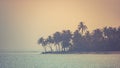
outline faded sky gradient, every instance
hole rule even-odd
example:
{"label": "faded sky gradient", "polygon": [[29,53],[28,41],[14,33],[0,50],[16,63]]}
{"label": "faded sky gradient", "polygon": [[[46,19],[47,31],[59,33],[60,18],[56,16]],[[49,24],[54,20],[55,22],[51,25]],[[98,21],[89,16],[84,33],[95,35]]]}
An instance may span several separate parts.
{"label": "faded sky gradient", "polygon": [[38,50],[42,49],[37,45],[37,42],[38,38],[42,36],[45,37],[52,34],[57,31],[61,31],[64,29],[68,29],[72,30],[72,31],[76,29],[79,22],[81,21],[85,22],[85,23],[90,31],[96,28],[101,28],[105,26],[111,26],[116,27],[120,26],[120,0],[23,0],[25,1],[17,0],[12,0],[10,1],[0,1],[0,50]]}

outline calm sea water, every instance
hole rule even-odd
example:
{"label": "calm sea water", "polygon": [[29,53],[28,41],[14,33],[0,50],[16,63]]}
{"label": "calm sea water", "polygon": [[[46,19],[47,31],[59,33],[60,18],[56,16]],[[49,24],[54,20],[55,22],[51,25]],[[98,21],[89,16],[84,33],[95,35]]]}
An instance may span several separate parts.
{"label": "calm sea water", "polygon": [[31,53],[0,53],[0,68],[120,68],[120,54],[47,54]]}

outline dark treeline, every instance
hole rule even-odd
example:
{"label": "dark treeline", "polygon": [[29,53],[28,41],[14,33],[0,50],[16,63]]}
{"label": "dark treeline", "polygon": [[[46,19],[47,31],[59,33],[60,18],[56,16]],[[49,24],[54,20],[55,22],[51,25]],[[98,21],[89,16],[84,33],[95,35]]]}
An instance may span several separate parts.
{"label": "dark treeline", "polygon": [[[105,27],[101,29],[96,29],[91,32],[89,32],[87,26],[82,22],[80,22],[79,26],[78,24],[78,29],[77,29],[73,32],[72,32],[69,30],[64,30],[61,32],[56,32],[52,35],[45,39],[42,37],[38,40],[38,44],[41,44],[45,50],[45,52],[47,52],[46,47],[48,48],[49,47],[52,53],[53,52],[74,52],[72,51],[77,52],[90,52],[105,51],[120,51],[120,27],[116,28],[110,27]],[[55,49],[57,50],[54,50]]]}

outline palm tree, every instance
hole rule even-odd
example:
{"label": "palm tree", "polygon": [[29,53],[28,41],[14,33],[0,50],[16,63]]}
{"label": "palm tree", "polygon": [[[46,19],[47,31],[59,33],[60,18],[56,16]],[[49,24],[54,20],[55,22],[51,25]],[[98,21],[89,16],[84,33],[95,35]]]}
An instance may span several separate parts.
{"label": "palm tree", "polygon": [[41,44],[45,51],[46,53],[46,44],[47,44],[43,37],[42,37],[38,40],[38,44]]}
{"label": "palm tree", "polygon": [[110,40],[111,38],[112,40],[114,36],[115,37],[117,33],[117,29],[112,27],[107,27],[109,28],[105,27],[103,29],[104,35]]}
{"label": "palm tree", "polygon": [[103,35],[106,40],[108,37],[108,33],[109,35],[108,30],[108,29],[109,28],[105,27],[103,29]]}
{"label": "palm tree", "polygon": [[72,35],[70,30],[63,30],[62,37],[62,50],[65,51],[67,51],[64,49],[69,48],[70,44],[71,46],[70,40],[71,42]]}
{"label": "palm tree", "polygon": [[84,46],[86,51],[91,51],[92,44],[92,40],[91,35],[89,31],[86,31],[85,36],[82,38],[84,38],[83,41]]}
{"label": "palm tree", "polygon": [[[60,48],[61,38],[61,33],[59,32],[55,32],[53,35],[54,42],[56,47],[56,51],[58,51],[59,50],[60,52]],[[57,47],[58,45],[58,49]]]}
{"label": "palm tree", "polygon": [[85,37],[86,44],[90,45],[91,41],[91,35],[89,31],[86,31],[85,35],[84,39]]}
{"label": "palm tree", "polygon": [[92,38],[92,42],[93,48],[91,48],[95,51],[103,50],[103,45],[102,47],[103,43],[103,39],[104,39],[103,33],[101,29],[95,29],[93,32]]}
{"label": "palm tree", "polygon": [[82,30],[81,31],[82,35],[83,33],[87,28],[86,24],[85,26],[83,22],[79,22],[81,23],[78,25],[78,31]]}
{"label": "palm tree", "polygon": [[86,39],[89,40],[90,40],[90,36],[91,36],[89,31],[86,31],[85,36]]}
{"label": "palm tree", "polygon": [[97,29],[93,31],[93,37],[95,41],[99,41],[103,39],[103,32],[99,29]]}
{"label": "palm tree", "polygon": [[81,48],[80,47],[79,48],[82,36],[77,29],[73,34],[72,41],[73,45],[71,49],[77,51]]}
{"label": "palm tree", "polygon": [[50,36],[49,35],[46,41],[48,43],[51,50],[52,53],[53,51],[51,44],[52,42],[53,44],[53,38]]}

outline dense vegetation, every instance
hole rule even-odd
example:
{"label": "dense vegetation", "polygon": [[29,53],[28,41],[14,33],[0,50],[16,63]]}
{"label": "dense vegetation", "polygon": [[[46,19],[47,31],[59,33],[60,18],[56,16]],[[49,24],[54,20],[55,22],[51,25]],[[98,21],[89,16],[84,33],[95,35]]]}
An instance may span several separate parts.
{"label": "dense vegetation", "polygon": [[[72,51],[77,52],[89,52],[104,51],[120,51],[120,27],[116,28],[110,27],[105,27],[101,29],[96,29],[91,32],[90,33],[87,29],[87,26],[83,24],[85,23],[81,22],[80,23],[78,26],[78,29],[73,32],[73,33],[69,30],[64,30],[61,32],[56,32],[52,35],[45,39],[42,37],[38,40],[38,44],[41,44],[45,50],[45,52],[47,52],[46,47],[49,47],[52,53],[53,52],[74,52]],[[56,51],[52,50],[55,48],[56,48]],[[54,47],[53,49],[53,45],[54,43]]]}

